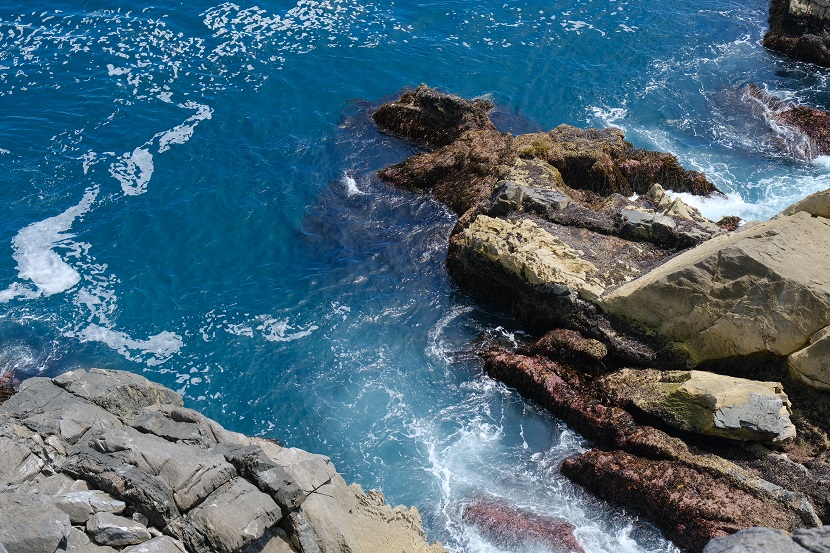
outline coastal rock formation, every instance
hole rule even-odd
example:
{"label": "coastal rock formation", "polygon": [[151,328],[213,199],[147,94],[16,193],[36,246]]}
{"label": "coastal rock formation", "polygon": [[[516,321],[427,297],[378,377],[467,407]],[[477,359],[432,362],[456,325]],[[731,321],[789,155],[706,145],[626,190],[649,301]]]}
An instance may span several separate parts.
{"label": "coastal rock formation", "polygon": [[706,194],[715,190],[702,175],[682,169],[671,155],[634,150],[618,130],[583,129],[561,126],[549,132],[514,137],[478,126],[447,145],[415,156],[378,173],[383,182],[429,192],[460,215],[449,239],[447,271],[461,286],[507,309],[542,339],[508,346],[487,342],[479,345],[486,373],[544,406],[597,448],[564,462],[562,473],[605,499],[630,507],[657,525],[685,551],[700,552],[710,539],[762,524],[788,532],[830,521],[830,416],[830,402],[814,388],[830,380],[830,368],[823,365],[830,342],[830,281],[823,246],[830,238],[828,195],[809,199],[769,222],[742,226],[735,216],[715,224],[667,192],[666,188]]}
{"label": "coastal rock formation", "polygon": [[574,526],[560,518],[540,515],[507,505],[494,498],[478,497],[463,507],[462,518],[465,522],[475,525],[488,539],[502,547],[533,546],[540,546],[553,553],[585,553],[573,534]]}
{"label": "coastal rock formation", "polygon": [[821,156],[830,154],[830,113],[818,109],[782,101],[754,84],[750,84],[744,90],[745,96],[760,107],[760,114],[779,135],[784,143],[784,147],[795,156],[809,161]]}
{"label": "coastal rock formation", "polygon": [[34,378],[24,381],[17,392],[0,406],[0,438],[4,459],[0,479],[0,541],[10,553],[68,550],[105,553],[130,545],[126,552],[222,553],[264,551],[278,552],[400,552],[437,553],[445,550],[439,544],[427,545],[418,510],[386,505],[381,493],[346,484],[327,458],[225,430],[215,422],[183,406],[181,396],[136,374],[95,369],[65,373],[55,378]]}
{"label": "coastal rock formation", "polygon": [[785,54],[797,60],[815,63],[830,68],[830,3],[825,0],[770,0],[769,31],[764,35],[763,43],[765,47]]}
{"label": "coastal rock formation", "polygon": [[435,148],[447,145],[461,137],[467,131],[496,131],[487,114],[494,107],[492,103],[484,99],[467,100],[455,95],[440,93],[423,84],[414,90],[404,93],[399,100],[382,105],[373,115],[373,119],[380,128],[420,145]]}
{"label": "coastal rock formation", "polygon": [[601,302],[604,310],[627,320],[649,332],[659,332],[686,354],[693,366],[706,361],[761,354],[787,356],[804,347],[814,335],[830,324],[830,259],[823,253],[830,237],[830,220],[799,212],[789,216],[777,218],[728,235],[714,238],[669,260],[637,280],[622,286],[605,296]]}
{"label": "coastal rock formation", "polygon": [[796,436],[796,430],[790,419],[790,403],[779,382],[763,382],[725,376],[702,371],[667,371],[622,369],[601,379],[600,383],[605,392],[614,396],[615,403],[629,405],[656,417],[670,425],[685,431],[738,440],[778,443]]}

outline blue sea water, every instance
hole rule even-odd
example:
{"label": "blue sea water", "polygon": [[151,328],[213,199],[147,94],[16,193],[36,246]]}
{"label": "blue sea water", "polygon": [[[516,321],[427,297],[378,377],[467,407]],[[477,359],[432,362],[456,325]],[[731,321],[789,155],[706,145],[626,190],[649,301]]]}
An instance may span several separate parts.
{"label": "blue sea water", "polygon": [[40,1],[0,6],[0,371],[27,377],[93,366],[131,370],[182,392],[188,404],[236,431],[278,438],[286,444],[330,455],[347,480],[383,490],[389,502],[418,505],[430,536],[458,552],[503,551],[459,519],[461,505],[479,495],[494,496],[526,509],[569,519],[587,552],[677,551],[652,526],[570,484],[557,472],[560,461],[590,445],[541,409],[484,376],[471,344],[482,334],[513,340],[523,332],[516,322],[484,307],[450,282],[443,265],[454,215],[427,197],[387,188],[374,179],[375,170],[413,154],[414,148],[377,132],[367,117],[374,105],[421,81],[467,97],[488,96],[499,106],[493,116],[501,129],[517,133],[564,124],[620,127],[637,146],[673,152],[686,167],[705,171],[727,196],[695,203],[707,214],[767,218],[794,200],[830,186],[830,162],[794,160],[782,147],[782,137],[752,115],[739,90],[752,81],[787,99],[830,109],[827,71],[782,59],[759,46],[766,24],[767,0],[633,1],[616,0],[470,1],[265,0],[255,4],[192,1],[164,4]]}

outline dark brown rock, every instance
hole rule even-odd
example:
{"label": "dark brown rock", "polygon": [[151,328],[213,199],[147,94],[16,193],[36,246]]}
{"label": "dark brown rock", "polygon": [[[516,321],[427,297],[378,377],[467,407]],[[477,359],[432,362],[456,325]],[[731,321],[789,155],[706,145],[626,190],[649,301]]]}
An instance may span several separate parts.
{"label": "dark brown rock", "polygon": [[375,123],[383,130],[422,146],[435,148],[447,145],[455,141],[465,132],[471,130],[486,130],[495,132],[495,126],[489,121],[488,112],[493,108],[493,104],[486,100],[476,99],[469,101],[456,95],[442,93],[421,83],[417,89],[404,93],[399,100],[382,105],[372,116]]}
{"label": "dark brown rock", "polygon": [[494,543],[502,547],[513,547],[525,545],[540,545],[555,553],[584,553],[584,549],[579,544],[573,534],[574,526],[565,520],[557,517],[545,516],[510,506],[494,498],[479,497],[464,506],[462,518],[465,522],[475,525],[481,533]]}
{"label": "dark brown rock", "polygon": [[762,114],[771,124],[788,129],[792,136],[782,137],[788,150],[809,160],[822,155],[830,155],[830,113],[818,109],[783,101],[763,90],[755,84],[750,84],[744,89],[747,97],[759,103],[763,107]]}
{"label": "dark brown rock", "polygon": [[701,195],[705,195],[718,190],[700,173],[683,169],[675,156],[666,153],[637,149],[624,139],[623,131],[616,129],[581,129],[567,125],[562,125],[546,133],[517,136],[511,148],[521,157],[536,157],[544,160],[558,169],[567,185],[573,188],[591,190],[602,195],[608,195],[615,192],[628,196],[634,193],[646,194],[654,183],[660,183],[665,189]]}
{"label": "dark brown rock", "polygon": [[812,0],[770,0],[769,23],[770,27],[763,40],[763,45],[771,50],[779,52],[798,60],[830,67],[830,10],[823,9],[820,4]]}
{"label": "dark brown rock", "polygon": [[506,163],[509,155],[507,151],[508,137],[493,130],[467,131],[450,144],[431,152],[422,153],[409,158],[403,162],[384,169],[378,175],[383,182],[402,188],[417,191],[432,191],[436,198],[450,207],[458,214],[462,214],[490,196],[496,183],[499,166]]}
{"label": "dark brown rock", "polygon": [[583,370],[601,367],[608,354],[608,348],[600,341],[585,337],[577,331],[565,329],[556,329],[547,333],[529,348],[528,353],[542,355],[552,360],[556,360],[571,364]]}
{"label": "dark brown rock", "polygon": [[793,513],[768,501],[764,501],[736,487],[726,480],[717,478],[674,461],[653,461],[618,451],[607,452],[592,450],[584,454],[566,459],[562,466],[563,474],[605,499],[634,509],[663,529],[667,536],[681,548],[690,551],[701,551],[710,539],[731,534],[745,528],[756,526],[766,526],[790,531],[801,523]]}

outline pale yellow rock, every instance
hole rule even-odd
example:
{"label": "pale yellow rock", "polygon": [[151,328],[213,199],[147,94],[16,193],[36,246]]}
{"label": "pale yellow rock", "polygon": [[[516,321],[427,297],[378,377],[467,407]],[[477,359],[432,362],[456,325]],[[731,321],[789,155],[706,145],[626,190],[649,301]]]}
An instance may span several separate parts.
{"label": "pale yellow rock", "polygon": [[597,272],[596,266],[581,257],[579,252],[553,236],[531,220],[526,220],[516,223],[479,215],[463,233],[463,246],[499,265],[508,271],[518,275],[531,285],[550,284],[565,285],[577,291],[581,298],[593,301],[604,292],[604,288],[600,281],[593,277]]}
{"label": "pale yellow rock", "polygon": [[527,159],[517,158],[512,165],[501,175],[500,180],[508,180],[526,186],[545,187],[557,190],[562,190],[567,188],[559,171],[548,163],[543,160],[536,158]]}
{"label": "pale yellow rock", "polygon": [[805,212],[817,217],[830,218],[830,188],[810,195],[798,202],[790,206],[781,212],[778,216],[787,216],[792,215],[798,212]]}
{"label": "pale yellow rock", "polygon": [[827,254],[827,246],[830,242],[830,220],[799,212],[791,216],[774,219],[741,231],[716,237],[671,259],[643,276],[612,291],[599,301],[606,312],[622,317],[648,331],[663,335],[687,352],[692,365],[705,361],[764,352],[786,356],[803,347],[816,332],[830,324],[830,258]]}
{"label": "pale yellow rock", "polygon": [[662,419],[667,424],[686,431],[744,441],[754,441],[776,443],[795,437],[796,430],[790,419],[790,403],[779,382],[758,381],[721,375],[703,371],[667,371],[622,369],[606,377],[600,382],[619,401],[632,403],[640,409]]}
{"label": "pale yellow rock", "polygon": [[821,330],[812,337],[808,346],[790,355],[788,359],[788,364],[791,374],[813,387],[830,391],[830,327]]}

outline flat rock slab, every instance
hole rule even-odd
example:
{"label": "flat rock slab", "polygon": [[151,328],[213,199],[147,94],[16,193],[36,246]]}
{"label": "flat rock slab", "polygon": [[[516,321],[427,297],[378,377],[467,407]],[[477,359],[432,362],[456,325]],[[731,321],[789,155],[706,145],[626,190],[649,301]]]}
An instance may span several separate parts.
{"label": "flat rock slab", "polygon": [[713,539],[704,548],[703,553],[808,553],[810,551],[796,544],[788,534],[780,530],[761,527],[756,527],[743,530],[731,535]]}
{"label": "flat rock slab", "polygon": [[0,543],[4,545],[9,553],[54,553],[60,545],[68,539],[72,528],[68,515],[56,508],[44,497],[25,494],[24,493],[0,493]]}
{"label": "flat rock slab", "polygon": [[116,546],[121,546],[137,544],[150,540],[152,536],[146,526],[134,520],[108,513],[102,512],[94,515],[87,521],[86,529],[96,543],[103,545]]}

